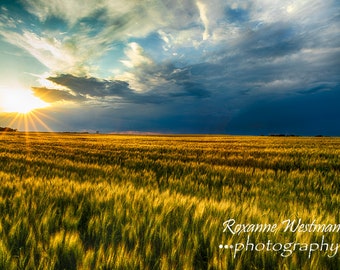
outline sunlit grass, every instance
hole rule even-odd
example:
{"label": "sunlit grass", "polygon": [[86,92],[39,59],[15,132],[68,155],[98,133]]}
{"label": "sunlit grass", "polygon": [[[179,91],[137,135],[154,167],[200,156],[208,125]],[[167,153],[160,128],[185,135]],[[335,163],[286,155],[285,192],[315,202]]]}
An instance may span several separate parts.
{"label": "sunlit grass", "polygon": [[[339,223],[340,140],[336,138],[280,138],[258,137],[206,136],[129,136],[35,133],[17,133],[0,136],[0,269],[336,269],[339,264],[339,255],[329,259],[323,252],[315,252],[309,260],[304,252],[296,252],[285,259],[275,252],[240,252],[236,259],[229,250],[220,250],[219,244],[231,244],[244,240],[245,235],[232,235],[223,233],[223,222],[229,218],[236,218],[238,223],[277,223],[288,218],[300,218],[306,222]],[[319,233],[297,234],[252,234],[256,241],[272,240],[277,242],[302,241],[310,242],[321,237]],[[335,243],[339,243],[339,233],[325,235]]]}

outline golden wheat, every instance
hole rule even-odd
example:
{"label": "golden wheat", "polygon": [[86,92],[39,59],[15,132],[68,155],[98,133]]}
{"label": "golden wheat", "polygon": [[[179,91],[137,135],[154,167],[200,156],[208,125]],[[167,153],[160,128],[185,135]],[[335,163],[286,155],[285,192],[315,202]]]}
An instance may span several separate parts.
{"label": "golden wheat", "polygon": [[244,243],[248,235],[253,243],[278,243],[297,242],[311,243],[321,241],[322,237],[330,243],[339,243],[339,233],[294,233],[290,232],[235,234],[223,232],[223,221],[234,219],[241,224],[275,224],[287,219],[300,219],[307,223],[339,224],[340,188],[340,138],[299,138],[216,136],[139,136],[32,133],[0,134],[0,269],[337,269],[340,262],[339,253],[329,258],[329,252],[315,251],[308,259],[308,253],[298,250],[286,257],[281,256],[282,251],[241,251],[235,255],[235,249],[226,249],[221,247]]}

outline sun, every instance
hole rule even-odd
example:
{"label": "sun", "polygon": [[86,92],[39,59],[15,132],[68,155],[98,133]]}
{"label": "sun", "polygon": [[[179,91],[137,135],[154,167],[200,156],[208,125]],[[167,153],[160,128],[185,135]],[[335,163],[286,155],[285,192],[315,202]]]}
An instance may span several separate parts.
{"label": "sun", "polygon": [[12,113],[27,114],[36,109],[43,108],[49,106],[49,104],[34,96],[32,91],[19,88],[14,88],[16,89],[12,89],[4,91],[5,90],[0,91],[0,111],[5,112]]}

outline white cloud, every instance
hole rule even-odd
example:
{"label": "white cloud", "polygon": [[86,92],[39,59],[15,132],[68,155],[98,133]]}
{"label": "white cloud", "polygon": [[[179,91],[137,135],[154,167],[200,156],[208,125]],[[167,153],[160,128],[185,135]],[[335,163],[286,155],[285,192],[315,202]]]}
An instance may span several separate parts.
{"label": "white cloud", "polygon": [[41,0],[27,0],[22,2],[28,11],[32,14],[36,16],[42,21],[44,21],[48,18],[53,16],[67,20],[70,24],[74,24],[76,22],[80,19],[88,16],[103,6],[103,1],[99,0],[70,1],[68,0],[49,1]]}
{"label": "white cloud", "polygon": [[[36,31],[32,31],[30,25],[21,25],[19,29],[19,20],[15,20],[8,15],[1,15],[0,20],[0,34],[10,43],[25,50],[47,67],[53,72],[78,74],[95,73],[97,68],[94,66],[95,60],[104,55],[118,42],[126,42],[129,38],[136,37],[144,37],[170,22],[163,19],[165,13],[169,13],[161,3],[157,1],[144,2],[138,1],[106,1],[89,0],[80,2],[64,0],[58,1],[30,0],[24,3],[28,11],[36,16],[43,22],[49,18],[54,16],[62,19],[69,25],[69,30],[65,32],[55,31],[45,29],[41,32]],[[131,45],[130,51],[127,53],[130,59],[124,62],[127,65],[138,65],[139,62],[148,61],[138,53],[138,48]],[[101,28],[97,28],[94,33],[91,23],[78,22],[82,19],[89,16],[90,20],[96,21],[98,18],[92,16],[101,9]],[[33,29],[39,30],[38,26]],[[13,31],[14,27],[19,30]]]}
{"label": "white cloud", "polygon": [[144,55],[144,51],[142,47],[137,43],[135,42],[133,42],[128,44],[128,49],[125,50],[125,53],[128,59],[129,60],[121,60],[122,63],[126,66],[130,68],[137,67],[145,64],[146,65],[152,64],[152,60],[146,56]]}
{"label": "white cloud", "polygon": [[206,5],[199,1],[197,3],[198,10],[199,8],[200,17],[204,26],[205,29],[203,35],[203,40],[207,40],[210,36],[209,21],[207,14]]}
{"label": "white cloud", "polygon": [[58,67],[62,67],[62,69],[66,69],[71,67],[75,65],[76,60],[73,55],[63,48],[61,42],[54,38],[49,38],[41,37],[34,33],[26,30],[21,34],[14,32],[7,32],[3,33],[3,35],[7,41],[16,46],[24,49],[27,51],[38,60],[47,67],[54,70]]}
{"label": "white cloud", "polygon": [[228,27],[226,19],[226,12],[225,14],[226,8],[231,4],[227,1],[217,0],[199,0],[196,2],[199,12],[200,18],[204,26],[203,40],[215,41],[215,31]]}
{"label": "white cloud", "polygon": [[[133,22],[124,27],[125,35],[142,36],[147,34],[159,26],[163,25],[164,19],[163,14],[158,11],[162,11],[162,5],[156,0],[147,1],[131,0],[120,1],[102,0],[90,0],[76,1],[62,0],[56,1],[34,0],[27,0],[24,3],[27,10],[31,13],[39,18],[43,22],[52,17],[57,17],[67,22],[72,27],[78,22],[85,18],[91,18],[99,12],[101,19],[107,20],[110,33],[112,29],[118,30],[116,29],[120,27],[115,24],[120,23],[116,18],[120,18],[123,20],[132,20]],[[118,29],[120,33],[122,33],[121,29]]]}
{"label": "white cloud", "polygon": [[251,18],[254,21],[260,21],[265,23],[282,22],[293,22],[296,24],[308,24],[312,22],[321,23],[320,18],[327,18],[325,12],[328,13],[332,4],[333,0],[301,0],[297,1],[285,0],[255,0],[250,6]]}
{"label": "white cloud", "polygon": [[[58,1],[28,0],[23,3],[29,12],[38,17],[40,21],[44,23],[50,18],[56,17],[65,21],[69,29],[63,32],[44,29],[44,32],[33,31],[30,25],[22,25],[18,28],[19,20],[15,20],[9,16],[0,21],[13,21],[13,26],[0,25],[0,32],[9,43],[24,49],[53,72],[68,72],[74,74],[85,74],[97,71],[93,67],[96,60],[104,55],[118,42],[125,42],[132,38],[143,38],[153,32],[163,31],[163,37],[167,44],[164,48],[169,49],[174,45],[178,47],[198,47],[203,39],[199,39],[198,32],[200,31],[198,10],[194,0],[176,1],[162,1],[152,0],[147,2],[134,0],[124,1],[95,0],[77,1],[62,0]],[[121,61],[129,68],[147,60],[138,53],[138,48],[131,48],[127,55],[129,59]],[[84,17],[95,21],[100,20],[101,28],[97,28],[94,33],[91,23],[80,22]],[[100,10],[100,18],[92,17]],[[169,54],[178,53],[175,51],[170,51]],[[19,31],[12,31],[16,27]],[[38,26],[34,28],[35,30],[39,30]]]}

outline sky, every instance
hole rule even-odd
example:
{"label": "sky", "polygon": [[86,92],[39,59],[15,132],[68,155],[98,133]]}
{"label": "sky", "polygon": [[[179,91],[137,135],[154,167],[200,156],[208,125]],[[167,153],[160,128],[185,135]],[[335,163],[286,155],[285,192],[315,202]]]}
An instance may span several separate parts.
{"label": "sky", "polygon": [[[120,132],[131,131],[165,133],[250,134],[340,135],[340,2],[336,0],[162,0],[85,0],[81,1],[71,0],[48,1],[42,0],[0,0],[0,126],[9,126],[23,130],[56,131]],[[24,111],[35,110],[19,118],[16,111]]]}

